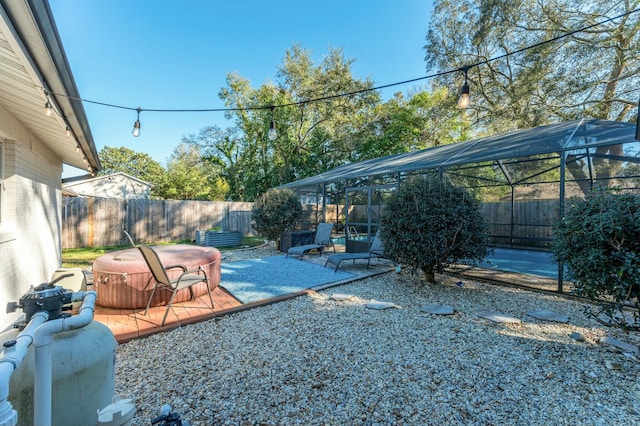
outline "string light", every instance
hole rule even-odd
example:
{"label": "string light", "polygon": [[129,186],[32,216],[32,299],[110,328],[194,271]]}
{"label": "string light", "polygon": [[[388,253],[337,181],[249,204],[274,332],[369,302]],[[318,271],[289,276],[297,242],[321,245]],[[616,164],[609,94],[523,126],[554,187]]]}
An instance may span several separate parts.
{"label": "string light", "polygon": [[45,110],[44,111],[46,116],[51,116],[54,111],[52,103],[50,102],[49,93],[47,89],[43,89],[44,94],[46,98],[45,106]]}
{"label": "string light", "polygon": [[137,119],[134,124],[134,129],[133,127],[132,135],[135,137],[139,137],[140,133],[140,129],[141,125],[139,119],[140,111],[141,113],[142,109],[138,107],[136,110],[137,112]]}
{"label": "string light", "polygon": [[274,141],[277,137],[277,131],[275,127],[274,115],[274,111],[275,107],[271,106],[270,108],[271,112],[271,118],[270,125],[268,133],[268,136],[269,140]]}
{"label": "string light", "polygon": [[71,135],[71,131],[69,126],[67,123],[65,131],[67,137],[69,137]]}
{"label": "string light", "polygon": [[[356,95],[420,81],[450,74],[461,71],[465,71],[465,84],[461,87],[459,105],[462,109],[468,107],[469,97],[469,89],[467,77],[467,71],[474,67],[487,64],[494,61],[508,57],[557,41],[575,34],[589,30],[623,17],[639,12],[639,8],[618,15],[584,27],[580,28],[523,48],[458,68],[435,73],[420,77],[389,84],[342,93],[277,105],[229,108],[193,109],[143,109],[149,112],[226,112],[260,110],[268,109],[272,110],[272,117],[268,134],[269,139],[273,140],[278,137],[273,116],[273,109],[293,106],[303,106],[307,104]],[[139,115],[142,109],[107,103],[69,96],[65,94],[57,94],[55,95],[84,102],[115,108],[137,111],[138,116],[132,132],[133,136],[138,137],[140,133],[140,126]],[[48,93],[45,89],[47,113],[49,116],[53,110],[48,98]]]}
{"label": "string light", "polygon": [[468,79],[468,71],[470,67],[466,66],[461,69],[464,73],[465,80],[463,86],[461,87],[459,100],[458,101],[458,107],[463,110],[468,108],[470,104],[469,90]]}

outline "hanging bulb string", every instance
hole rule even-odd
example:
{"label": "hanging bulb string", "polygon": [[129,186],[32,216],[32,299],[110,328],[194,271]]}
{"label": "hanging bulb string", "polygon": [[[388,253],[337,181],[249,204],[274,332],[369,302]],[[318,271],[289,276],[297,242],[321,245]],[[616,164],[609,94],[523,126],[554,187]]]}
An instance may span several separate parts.
{"label": "hanging bulb string", "polygon": [[165,112],[170,113],[193,112],[225,112],[248,111],[256,111],[293,106],[297,106],[351,96],[398,86],[443,76],[459,72],[463,72],[467,73],[471,68],[484,65],[508,57],[555,42],[578,33],[587,31],[602,25],[635,13],[639,12],[640,8],[638,8],[598,22],[561,34],[557,36],[534,44],[490,58],[460,67],[430,74],[420,77],[383,85],[309,99],[276,105],[268,105],[228,108],[178,109],[148,108],[132,107],[70,96],[63,94],[53,93],[56,95],[83,102],[113,108],[137,111],[139,115],[140,111],[152,112]]}
{"label": "hanging bulb string", "polygon": [[277,131],[275,126],[275,122],[274,113],[275,108],[272,104],[269,109],[271,110],[271,119],[269,128],[268,133],[268,138],[272,141],[274,141],[277,137]]}
{"label": "hanging bulb string", "polygon": [[140,130],[141,124],[139,119],[140,117],[140,112],[142,112],[142,110],[139,106],[136,110],[137,112],[137,119],[134,124],[134,128],[133,129],[132,134],[134,137],[138,137],[140,134]]}
{"label": "hanging bulb string", "polygon": [[463,110],[468,108],[470,104],[470,90],[468,82],[468,72],[471,67],[467,66],[462,68],[462,70],[464,73],[464,83],[460,91],[460,96],[458,102],[458,107]]}

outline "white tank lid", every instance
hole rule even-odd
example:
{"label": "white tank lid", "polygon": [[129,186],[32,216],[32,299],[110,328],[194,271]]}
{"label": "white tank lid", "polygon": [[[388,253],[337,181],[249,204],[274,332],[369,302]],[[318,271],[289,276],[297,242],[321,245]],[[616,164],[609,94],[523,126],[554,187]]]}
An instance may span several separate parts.
{"label": "white tank lid", "polygon": [[101,410],[98,410],[98,417],[97,426],[123,426],[131,424],[131,421],[136,410],[136,407],[132,399],[121,399],[113,401],[113,403]]}

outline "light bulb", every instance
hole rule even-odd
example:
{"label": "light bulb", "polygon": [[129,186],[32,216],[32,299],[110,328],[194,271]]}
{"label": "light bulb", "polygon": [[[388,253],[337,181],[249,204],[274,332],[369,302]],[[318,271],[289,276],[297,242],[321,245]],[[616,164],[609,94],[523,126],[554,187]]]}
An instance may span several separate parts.
{"label": "light bulb", "polygon": [[273,120],[271,120],[270,125],[269,131],[268,132],[268,136],[269,140],[274,141],[277,137],[277,131],[275,127],[275,124]]}
{"label": "light bulb", "polygon": [[65,133],[66,131],[66,135],[68,138],[71,134],[71,131],[68,125],[66,127]]}
{"label": "light bulb", "polygon": [[140,121],[138,120],[135,121],[134,126],[132,133],[132,134],[134,137],[138,137],[140,134],[140,126],[141,128]]}
{"label": "light bulb", "polygon": [[467,82],[465,80],[465,82],[461,89],[460,93],[460,97],[458,101],[458,107],[461,109],[465,109],[469,107],[470,103],[469,90],[469,86]]}
{"label": "light bulb", "polygon": [[47,100],[45,106],[45,113],[47,116],[51,116],[53,111],[53,109],[52,105],[49,100]]}

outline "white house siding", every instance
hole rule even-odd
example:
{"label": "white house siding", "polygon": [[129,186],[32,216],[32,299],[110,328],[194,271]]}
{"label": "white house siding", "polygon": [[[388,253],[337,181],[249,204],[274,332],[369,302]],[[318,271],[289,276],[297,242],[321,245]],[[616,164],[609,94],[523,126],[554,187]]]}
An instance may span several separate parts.
{"label": "white house siding", "polygon": [[66,184],[65,188],[81,195],[106,198],[127,199],[150,199],[150,185],[142,181],[127,176],[120,173],[116,173],[111,175],[94,178],[82,182]]}
{"label": "white house siding", "polygon": [[[37,285],[48,280],[53,272],[61,263],[61,181],[62,167],[61,160],[54,157],[44,144],[27,131],[16,119],[0,107],[0,137],[3,141],[4,151],[4,184],[1,201],[2,217],[0,224],[0,307],[3,311],[8,302],[16,301],[33,285]],[[20,313],[0,315],[0,330],[6,328],[19,317]]]}

